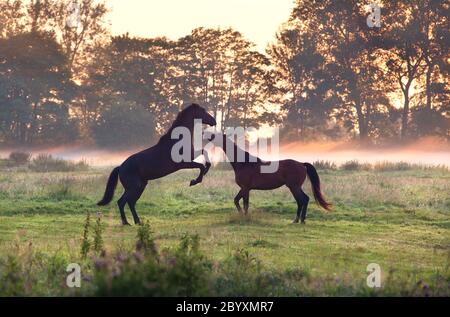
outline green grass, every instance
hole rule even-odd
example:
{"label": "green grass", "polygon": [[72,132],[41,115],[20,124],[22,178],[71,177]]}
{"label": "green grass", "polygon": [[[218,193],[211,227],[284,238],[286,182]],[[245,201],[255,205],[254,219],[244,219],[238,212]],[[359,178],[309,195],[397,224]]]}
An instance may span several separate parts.
{"label": "green grass", "polygon": [[[259,260],[266,271],[289,276],[298,274],[307,276],[307,281],[294,291],[274,293],[288,295],[449,295],[450,271],[450,172],[438,169],[410,169],[402,171],[326,170],[319,171],[326,196],[335,206],[333,212],[324,212],[314,203],[310,204],[306,225],[291,224],[297,207],[288,189],[250,193],[250,216],[240,216],[235,211],[233,199],[238,190],[232,171],[212,169],[200,185],[189,187],[189,181],[197,175],[194,171],[179,172],[163,179],[150,182],[137,206],[140,217],[148,221],[159,249],[175,248],[185,234],[198,234],[200,238],[200,250],[214,262],[224,263],[238,250],[244,250]],[[93,169],[82,172],[67,172],[37,173],[24,170],[0,172],[0,258],[4,262],[8,255],[19,254],[31,244],[34,251],[51,258],[56,271],[65,263],[80,261],[80,249],[86,212],[103,212],[103,244],[108,254],[133,248],[136,241],[136,228],[121,226],[115,203],[105,208],[96,208],[95,203],[101,198],[110,169]],[[373,291],[365,286],[367,264],[374,262],[382,267],[382,290]],[[35,288],[37,293],[46,295],[46,285]],[[310,194],[308,180],[303,188]],[[60,288],[65,279],[55,282]],[[116,199],[122,190],[119,184]],[[293,276],[292,283],[301,283]],[[129,221],[133,218],[127,210]]]}

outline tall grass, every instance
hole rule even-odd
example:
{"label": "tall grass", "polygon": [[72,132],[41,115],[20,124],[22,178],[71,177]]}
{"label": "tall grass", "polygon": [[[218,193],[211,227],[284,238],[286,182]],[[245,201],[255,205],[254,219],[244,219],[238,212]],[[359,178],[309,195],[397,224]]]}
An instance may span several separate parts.
{"label": "tall grass", "polygon": [[368,171],[383,172],[406,171],[410,171],[414,170],[421,171],[437,171],[448,172],[449,168],[447,166],[439,164],[437,165],[427,164],[411,163],[403,161],[395,162],[384,161],[371,164],[366,162],[361,162],[357,160],[349,160],[339,165],[331,161],[321,160],[317,160],[313,164],[316,168],[322,170],[332,170],[355,171]]}
{"label": "tall grass", "polygon": [[84,197],[78,193],[74,190],[74,186],[76,182],[74,178],[70,177],[64,177],[59,179],[55,180],[47,186],[47,197],[55,201],[74,200],[78,200]]}
{"label": "tall grass", "polygon": [[18,151],[13,151],[15,152],[11,152],[8,159],[11,164],[11,165],[16,166],[25,165],[29,163],[31,159],[32,156],[31,153]]}
{"label": "tall grass", "polygon": [[326,160],[320,160],[313,162],[313,166],[314,164],[315,168],[323,170],[337,170],[338,168],[337,164],[334,163],[334,162]]}
{"label": "tall grass", "polygon": [[386,161],[382,162],[378,162],[373,165],[373,170],[382,172],[395,171],[399,171],[420,170],[425,171],[429,170],[440,171],[448,172],[449,168],[444,165],[439,165],[419,164],[406,162],[402,161],[398,162],[391,162]]}
{"label": "tall grass", "polygon": [[37,157],[33,158],[29,166],[30,170],[37,172],[66,172],[85,171],[89,169],[87,162],[82,160],[78,162],[74,162],[56,158],[49,154],[39,154]]}
{"label": "tall grass", "polygon": [[340,169],[342,170],[349,171],[368,171],[372,169],[372,165],[368,163],[362,163],[356,160],[351,160],[345,162],[340,165]]}
{"label": "tall grass", "polygon": [[[68,273],[64,271],[69,261],[67,257],[59,255],[50,256],[35,251],[31,244],[23,248],[18,244],[10,255],[0,258],[0,296],[61,296],[74,295],[97,296],[274,296],[345,296],[351,295],[370,296],[396,295],[409,296],[449,296],[448,277],[438,272],[429,280],[417,280],[412,276],[397,276],[394,271],[387,271],[384,286],[379,289],[368,289],[365,278],[350,279],[345,276],[312,274],[308,268],[298,267],[294,269],[280,270],[271,269],[248,250],[238,249],[222,260],[214,261],[202,250],[199,236],[184,234],[176,246],[158,252],[155,246],[152,252],[146,252],[138,247],[109,252],[102,252],[100,255],[76,259],[70,258],[70,262],[77,261],[82,265],[82,288],[76,290],[70,289],[64,284]],[[137,246],[142,237],[142,230],[146,231],[145,239],[153,242],[153,237],[148,235],[150,227],[138,227],[138,237]]]}

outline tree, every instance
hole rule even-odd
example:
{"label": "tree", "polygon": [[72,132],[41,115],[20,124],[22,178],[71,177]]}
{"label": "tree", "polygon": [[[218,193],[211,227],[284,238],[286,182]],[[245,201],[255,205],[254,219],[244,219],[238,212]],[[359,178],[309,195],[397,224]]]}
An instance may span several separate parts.
{"label": "tree", "polygon": [[16,142],[20,144],[37,144],[47,142],[63,142],[75,138],[73,124],[69,117],[69,110],[68,103],[73,96],[74,86],[67,65],[67,59],[60,47],[52,35],[44,33],[25,33],[5,39],[0,39],[0,86],[1,122],[3,138],[10,142]]}
{"label": "tree", "polygon": [[[277,42],[269,46],[268,50],[273,66],[271,73],[272,86],[271,86],[272,102],[277,103],[282,105],[281,109],[286,113],[284,125],[286,129],[292,132],[290,138],[312,138],[314,134],[307,131],[314,128],[316,136],[318,131],[325,132],[324,123],[328,120],[327,113],[327,101],[324,95],[327,91],[323,74],[324,58],[317,50],[314,40],[306,34],[302,34],[300,30],[293,28],[288,28],[281,31],[277,36]],[[315,120],[319,118],[324,120]]]}
{"label": "tree", "polygon": [[[176,114],[177,110],[171,111],[173,107],[170,98],[172,86],[168,84],[170,76],[166,73],[173,71],[167,61],[168,56],[167,51],[171,44],[164,39],[147,39],[131,38],[127,35],[112,38],[110,44],[102,49],[102,53],[98,54],[98,58],[89,69],[89,78],[83,90],[84,99],[80,104],[80,116],[84,117],[86,125],[91,126],[112,103],[117,103],[117,97],[127,107],[131,104],[148,112],[154,118],[158,118],[158,123],[152,126],[161,133]],[[153,135],[158,131],[150,131],[148,135]]]}
{"label": "tree", "polygon": [[152,115],[148,111],[137,105],[133,102],[125,100],[118,96],[113,98],[110,105],[103,109],[98,119],[93,124],[92,128],[93,137],[97,145],[104,147],[112,147],[116,148],[120,147],[141,146],[147,144],[149,145],[152,139],[155,128],[155,121]]}
{"label": "tree", "polygon": [[386,66],[393,77],[393,79],[399,87],[403,96],[403,105],[400,136],[403,140],[407,137],[410,112],[411,89],[414,80],[419,76],[421,69],[420,67],[423,59],[419,46],[420,38],[420,29],[410,13],[411,0],[404,2],[386,2],[383,10],[387,12],[384,16],[386,26],[383,28],[377,43],[378,47],[382,48],[386,57]]}
{"label": "tree", "polygon": [[24,4],[22,0],[4,0],[0,2],[0,38],[4,38],[15,35],[22,32],[25,28],[25,20],[24,22],[25,13],[23,9]]}
{"label": "tree", "polygon": [[424,108],[418,110],[415,114],[419,135],[427,135],[432,134],[438,130],[445,130],[438,134],[447,135],[449,128],[449,120],[445,116],[449,109],[448,107],[449,101],[448,95],[449,85],[445,83],[446,69],[448,70],[448,62],[446,58],[449,49],[448,28],[449,5],[445,2],[434,0],[421,0],[410,4],[412,7],[411,14],[420,31],[419,43],[418,43],[424,62],[424,70],[425,76],[424,89],[425,99]]}
{"label": "tree", "polygon": [[[100,2],[93,0],[81,0],[77,1],[71,0],[53,0],[52,7],[54,11],[54,24],[58,31],[58,35],[60,38],[60,42],[64,49],[69,61],[69,69],[81,72],[83,63],[90,59],[95,52],[90,49],[95,48],[97,43],[106,41],[108,34],[108,30],[105,18],[108,10],[104,2]],[[75,3],[78,9],[75,13],[72,11]],[[74,24],[68,23],[71,18],[76,20]],[[78,17],[71,17],[76,13],[80,14]]]}
{"label": "tree", "polygon": [[[366,13],[364,3],[355,0],[347,1],[328,0],[319,2],[311,0],[309,1],[298,1],[284,30],[279,34],[277,44],[270,49],[269,53],[277,68],[278,76],[285,84],[281,97],[289,108],[287,120],[291,121],[289,117],[296,117],[299,130],[303,131],[308,129],[313,121],[323,133],[332,135],[340,132],[339,125],[351,131],[357,129],[360,140],[366,142],[370,134],[371,120],[375,111],[385,111],[388,106],[386,94],[389,89],[381,89],[374,81],[380,71],[374,55],[375,48],[370,44],[373,32],[366,24]],[[377,98],[372,98],[372,94],[377,94]]]}
{"label": "tree", "polygon": [[214,113],[216,120],[221,123],[222,130],[228,126],[237,124],[257,127],[261,122],[266,121],[270,122],[273,118],[269,116],[263,116],[267,97],[267,70],[269,62],[265,56],[253,50],[254,44],[245,39],[240,33],[231,29],[211,29],[199,28],[192,31],[190,35],[182,38],[177,42],[172,54],[176,59],[175,63],[178,69],[175,74],[179,94],[176,98],[182,103],[187,100],[195,101],[205,106]]}

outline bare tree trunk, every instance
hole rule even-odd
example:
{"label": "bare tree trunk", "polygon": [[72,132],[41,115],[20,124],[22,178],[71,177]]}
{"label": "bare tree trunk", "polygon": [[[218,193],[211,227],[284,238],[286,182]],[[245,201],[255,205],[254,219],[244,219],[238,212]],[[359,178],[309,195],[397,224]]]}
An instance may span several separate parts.
{"label": "bare tree trunk", "polygon": [[431,112],[432,106],[432,99],[431,82],[431,78],[434,67],[435,66],[431,63],[428,63],[428,68],[426,74],[426,109],[430,112]]}
{"label": "bare tree trunk", "polygon": [[367,131],[367,124],[366,119],[362,110],[362,107],[359,101],[355,104],[356,112],[357,110],[358,122],[358,129],[360,141],[364,141],[363,142],[367,141],[368,136]]}
{"label": "bare tree trunk", "polygon": [[402,116],[401,135],[401,139],[403,140],[407,137],[408,131],[408,126],[409,108],[409,104],[410,100],[409,95],[409,87],[410,85],[408,84],[404,91],[404,104]]}

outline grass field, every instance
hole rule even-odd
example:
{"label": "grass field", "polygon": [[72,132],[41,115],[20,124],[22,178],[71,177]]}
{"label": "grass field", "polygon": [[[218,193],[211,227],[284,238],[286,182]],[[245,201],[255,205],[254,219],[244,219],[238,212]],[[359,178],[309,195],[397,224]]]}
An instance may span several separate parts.
{"label": "grass field", "polygon": [[[202,184],[192,188],[187,185],[197,174],[193,171],[180,172],[150,183],[137,206],[138,214],[149,223],[159,250],[175,249],[185,234],[199,235],[199,251],[215,265],[226,262],[238,252],[245,254],[259,264],[258,274],[273,274],[283,281],[283,289],[276,288],[260,293],[253,289],[218,291],[222,295],[384,295],[450,296],[450,171],[443,169],[437,169],[376,172],[368,171],[319,170],[325,194],[334,205],[333,212],[324,212],[314,203],[310,204],[306,225],[292,224],[296,209],[296,204],[287,189],[250,193],[250,216],[238,216],[232,200],[237,191],[231,171],[212,169]],[[10,286],[0,287],[0,295],[69,295],[73,293],[64,288],[65,265],[72,262],[81,263],[88,272],[93,269],[86,259],[81,259],[80,249],[86,213],[90,212],[94,222],[97,211],[102,213],[104,248],[107,254],[134,249],[137,227],[121,227],[116,204],[101,209],[95,206],[103,193],[110,168],[92,168],[88,171],[39,173],[19,168],[0,170],[0,278]],[[366,284],[368,263],[378,263],[382,270],[382,288],[370,289]],[[11,278],[12,272],[21,276],[36,274],[24,280]],[[36,262],[25,258],[30,256],[48,259]],[[307,181],[304,188],[310,194],[310,185]],[[93,288],[85,291],[81,290],[81,294],[88,294]],[[119,185],[116,199],[122,190]],[[128,220],[133,220],[127,209]]]}

